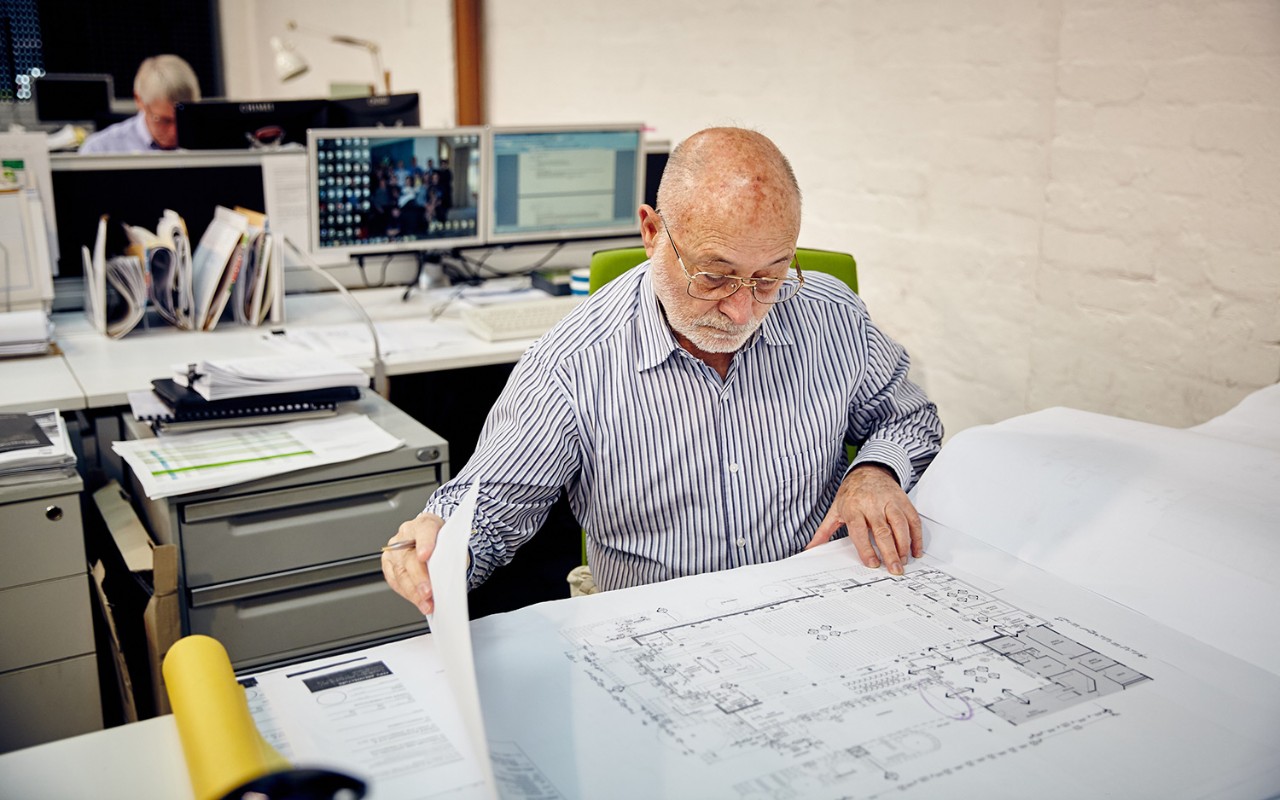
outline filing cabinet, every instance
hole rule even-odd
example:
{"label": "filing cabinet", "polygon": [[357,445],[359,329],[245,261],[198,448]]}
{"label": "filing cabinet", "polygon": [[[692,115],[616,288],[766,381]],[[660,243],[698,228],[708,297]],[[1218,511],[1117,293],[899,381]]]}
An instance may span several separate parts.
{"label": "filing cabinet", "polygon": [[[179,545],[183,632],[212,635],[225,646],[236,670],[266,666],[426,630],[422,614],[388,588],[382,578],[380,548],[402,523],[420,512],[431,493],[448,477],[448,446],[443,439],[377,395],[366,391],[360,400],[341,409],[363,413],[406,444],[397,450],[343,463],[323,466],[203,492],[148,501],[130,476],[149,527],[159,542]],[[123,425],[127,438],[151,437],[150,428],[126,415]]]}
{"label": "filing cabinet", "polygon": [[0,753],[101,729],[103,724],[80,502],[81,480],[77,475],[0,488],[0,644]]}

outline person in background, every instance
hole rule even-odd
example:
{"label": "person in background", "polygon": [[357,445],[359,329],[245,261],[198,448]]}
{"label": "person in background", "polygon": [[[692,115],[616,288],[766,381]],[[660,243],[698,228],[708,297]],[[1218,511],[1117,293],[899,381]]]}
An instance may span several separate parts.
{"label": "person in background", "polygon": [[151,57],[143,61],[136,73],[134,84],[134,97],[138,112],[134,117],[110,126],[87,137],[78,151],[83,154],[130,153],[175,149],[178,145],[175,111],[176,103],[198,101],[201,96],[196,74],[185,60],[176,55],[166,54]]}
{"label": "person in background", "polygon": [[[697,133],[673,151],[660,182],[657,207],[639,207],[640,229],[649,260],[615,279],[584,301],[525,353],[490,413],[475,453],[455,478],[433,493],[422,514],[400,526],[391,543],[413,541],[416,547],[383,552],[383,572],[392,588],[427,614],[434,608],[427,562],[445,518],[454,512],[469,484],[478,478],[480,490],[471,536],[469,586],[475,588],[535,534],[563,488],[587,534],[587,550],[595,583],[607,590],[786,558],[846,530],[863,565],[900,575],[907,560],[924,553],[920,519],[906,494],[941,447],[942,429],[934,404],[909,380],[907,352],[873,325],[861,300],[831,275],[805,271],[796,249],[801,219],[801,193],[784,155],[764,135],[738,128],[714,128]],[[850,465],[846,442],[861,448]]]}

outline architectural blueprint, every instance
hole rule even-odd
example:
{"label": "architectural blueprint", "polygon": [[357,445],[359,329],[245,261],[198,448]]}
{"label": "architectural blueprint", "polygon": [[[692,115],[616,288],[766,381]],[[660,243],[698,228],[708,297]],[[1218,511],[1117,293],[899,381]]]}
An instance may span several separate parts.
{"label": "architectural blueprint", "polygon": [[[506,796],[799,798],[804,797],[991,796],[1195,796],[1234,790],[1248,797],[1280,780],[1280,680],[1009,559],[986,552],[984,559],[1004,572],[999,587],[926,558],[900,577],[861,567],[845,541],[784,562],[532,608],[473,622],[480,693],[500,787]],[[504,780],[499,753],[513,751],[540,771],[537,792],[524,780]],[[1008,587],[1017,583],[1048,602],[1023,602]]]}

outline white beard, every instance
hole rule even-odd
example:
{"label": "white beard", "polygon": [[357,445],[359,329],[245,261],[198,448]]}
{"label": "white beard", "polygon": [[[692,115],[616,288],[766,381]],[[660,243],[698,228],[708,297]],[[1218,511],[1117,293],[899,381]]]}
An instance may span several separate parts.
{"label": "white beard", "polygon": [[[664,310],[668,323],[675,332],[685,337],[695,346],[707,353],[732,353],[740,349],[762,324],[764,317],[754,317],[746,323],[738,324],[715,308],[701,315],[697,314],[680,302],[680,298],[687,295],[686,286],[679,286],[659,265],[653,264],[651,274],[657,296]],[[751,290],[740,287],[739,292]]]}

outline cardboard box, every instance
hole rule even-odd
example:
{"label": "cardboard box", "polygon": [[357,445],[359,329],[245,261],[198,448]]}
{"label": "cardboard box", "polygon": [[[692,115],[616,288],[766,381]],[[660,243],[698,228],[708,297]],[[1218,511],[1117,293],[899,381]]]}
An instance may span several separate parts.
{"label": "cardboard box", "polygon": [[101,563],[95,565],[94,574],[107,616],[126,718],[131,721],[169,713],[170,708],[161,668],[165,654],[182,634],[178,590],[178,546],[156,544],[135,512],[128,496],[114,480],[94,492],[94,501],[110,534],[127,575],[110,576],[110,570]]}

